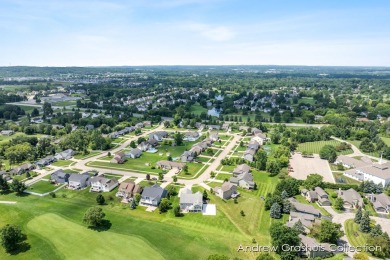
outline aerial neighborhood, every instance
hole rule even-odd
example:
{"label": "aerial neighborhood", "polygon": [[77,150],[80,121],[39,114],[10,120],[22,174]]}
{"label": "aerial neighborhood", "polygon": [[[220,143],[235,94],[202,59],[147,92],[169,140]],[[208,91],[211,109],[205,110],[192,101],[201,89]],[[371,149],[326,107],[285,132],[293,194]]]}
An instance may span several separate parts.
{"label": "aerial neighborhood", "polygon": [[[0,84],[23,86],[19,88],[5,88],[0,91],[0,120],[0,190],[4,201],[15,201],[17,207],[28,207],[30,223],[21,221],[29,233],[45,237],[35,226],[35,219],[42,218],[42,223],[62,223],[87,230],[91,236],[109,229],[134,237],[155,246],[158,237],[171,248],[172,259],[179,259],[171,238],[177,244],[199,242],[188,254],[191,259],[198,259],[192,251],[200,252],[202,260],[213,254],[227,255],[241,259],[254,259],[263,254],[236,251],[239,244],[279,246],[281,242],[292,246],[311,245],[293,253],[294,257],[309,258],[352,259],[354,254],[333,248],[335,244],[357,247],[356,237],[368,245],[375,245],[376,241],[385,241],[390,228],[390,119],[389,90],[380,79],[367,75],[365,80],[352,80],[349,73],[362,73],[351,69],[336,77],[319,76],[312,69],[282,70],[259,67],[256,71],[249,68],[189,68],[185,72],[156,68],[102,70],[75,68],[60,74],[50,70],[40,77],[22,77],[15,71],[5,78],[0,77]],[[292,259],[280,250],[269,254],[266,259]],[[364,252],[364,256],[386,259],[390,256],[373,250]],[[313,79],[324,80],[324,87],[313,88]],[[84,225],[72,219],[85,214]],[[102,217],[96,222],[89,221],[91,215]],[[319,252],[312,249],[321,244],[325,250]],[[209,241],[215,241],[215,247],[209,249]],[[219,240],[228,241],[229,249]],[[0,213],[7,206],[0,203]],[[328,73],[336,73],[331,69],[323,69]],[[277,79],[272,75],[285,75]],[[361,96],[357,89],[366,93]]]}

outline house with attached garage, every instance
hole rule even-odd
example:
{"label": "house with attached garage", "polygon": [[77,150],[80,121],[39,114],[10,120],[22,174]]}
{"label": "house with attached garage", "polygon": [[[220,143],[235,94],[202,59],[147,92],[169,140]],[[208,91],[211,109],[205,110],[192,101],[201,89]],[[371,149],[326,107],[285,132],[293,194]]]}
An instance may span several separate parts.
{"label": "house with attached garage", "polygon": [[359,193],[355,190],[351,188],[352,189],[347,190],[343,190],[339,189],[338,192],[338,197],[342,198],[344,202],[344,208],[351,208],[349,209],[363,207],[364,203],[363,204],[363,200]]}
{"label": "house with attached garage", "polygon": [[140,157],[142,153],[142,151],[141,150],[137,148],[133,148],[130,152],[126,152],[125,155],[125,157],[135,159]]}
{"label": "house with attached garage", "polygon": [[58,160],[67,160],[71,159],[74,154],[74,151],[72,149],[69,149],[65,150],[59,153],[55,154],[54,158],[55,157]]}
{"label": "house with attached garage", "polygon": [[248,161],[253,162],[254,160],[254,156],[256,152],[256,150],[251,149],[247,148],[249,149],[246,149],[243,155],[243,158]]}
{"label": "house with attached garage", "polygon": [[250,149],[256,150],[257,151],[259,149],[260,145],[257,141],[253,140],[252,140],[248,143],[247,147]]}
{"label": "house with attached garage", "polygon": [[250,139],[257,142],[261,145],[263,145],[268,139],[264,133],[257,133]]}
{"label": "house with attached garage", "polygon": [[194,159],[194,154],[190,151],[185,151],[181,156],[180,158],[181,162],[192,162]]}
{"label": "house with attached garage", "polygon": [[149,150],[152,146],[149,142],[145,141],[142,142],[137,145],[137,149],[142,150],[140,151],[145,151]]}
{"label": "house with attached garage", "polygon": [[25,163],[21,165],[17,167],[16,167],[10,171],[11,174],[16,175],[20,175],[24,173],[35,169],[35,165],[34,165],[30,163]]}
{"label": "house with attached garage", "polygon": [[38,160],[35,164],[39,167],[44,167],[51,164],[52,163],[56,161],[55,157],[53,156],[48,156],[44,158],[40,160]]}
{"label": "house with attached garage", "polygon": [[159,142],[163,140],[163,138],[164,138],[168,137],[168,133],[165,131],[156,131],[158,132],[151,133],[149,137],[150,138],[152,138],[158,141]]}
{"label": "house with attached garage", "polygon": [[181,170],[182,170],[185,165],[185,163],[176,162],[165,160],[161,160],[156,163],[157,167],[159,168],[168,170],[176,168],[176,169]]}
{"label": "house with attached garage", "polygon": [[118,191],[116,194],[117,197],[121,197],[127,199],[131,198],[133,195],[133,191],[136,185],[138,186],[138,184],[136,184],[132,181],[128,181],[126,182],[122,182],[119,186]]}
{"label": "house with attached garage", "polygon": [[68,188],[73,190],[77,190],[82,189],[90,185],[90,175],[87,173],[84,173],[80,174],[71,174],[68,179],[69,185],[68,183]]}
{"label": "house with attached garage", "polygon": [[315,217],[320,218],[321,216],[321,215],[320,211],[313,207],[313,206],[305,204],[299,202],[294,198],[290,198],[288,199],[291,204],[293,209],[292,211],[293,211],[304,214],[312,215]]}
{"label": "house with attached garage", "polygon": [[110,163],[112,163],[121,164],[125,162],[126,158],[125,154],[123,152],[119,152],[117,153],[116,153],[112,159],[111,158]]}
{"label": "house with attached garage", "polygon": [[162,189],[158,184],[156,184],[150,187],[145,187],[141,195],[141,197],[140,204],[143,205],[158,206],[160,203],[162,198],[165,198],[167,194],[167,189],[166,191],[163,187]]}
{"label": "house with attached garage", "polygon": [[289,227],[292,228],[298,221],[301,222],[304,227],[305,231],[304,233],[308,234],[313,226],[313,224],[317,222],[317,223],[321,221],[312,215],[299,213],[297,212],[292,211],[290,212],[289,221],[285,224]]}
{"label": "house with attached garage", "polygon": [[62,170],[57,170],[51,174],[51,181],[57,184],[61,184],[68,183],[68,181],[70,174],[65,172]]}
{"label": "house with attached garage", "polygon": [[388,214],[390,211],[390,197],[387,195],[383,193],[379,194],[370,194],[365,197],[372,203],[374,208],[377,213]]}
{"label": "house with attached garage", "polygon": [[185,189],[180,192],[180,209],[184,212],[202,212],[203,206],[203,194],[200,192],[193,193],[190,189]]}
{"label": "house with attached garage", "polygon": [[218,132],[211,132],[209,135],[209,139],[213,142],[217,141],[219,139],[218,134]]}
{"label": "house with attached garage", "polygon": [[117,187],[119,183],[118,182],[116,179],[109,179],[104,177],[98,176],[94,176],[90,178],[90,183],[91,185],[90,192],[108,192]]}
{"label": "house with attached garage", "polygon": [[250,166],[246,164],[241,164],[237,166],[233,171],[233,175],[235,176],[246,173],[249,173],[251,170]]}
{"label": "house with attached garage", "polygon": [[196,141],[200,136],[200,134],[199,133],[194,131],[195,132],[186,132],[184,135],[184,136],[183,140],[190,141]]}
{"label": "house with attached garage", "polygon": [[243,173],[235,177],[231,177],[230,179],[230,183],[237,185],[242,188],[247,189],[254,189],[255,185],[255,182],[253,181],[253,177],[251,173],[247,172],[245,173]]}
{"label": "house with attached garage", "polygon": [[313,238],[300,234],[299,233],[299,237],[301,241],[301,245],[300,246],[301,250],[298,254],[303,258],[325,258],[329,257],[333,255],[334,249],[331,244],[327,243],[319,243]]}
{"label": "house with attached garage", "polygon": [[238,196],[237,187],[235,184],[228,182],[224,182],[221,187],[216,187],[214,190],[215,194],[222,199],[230,199],[230,198]]}

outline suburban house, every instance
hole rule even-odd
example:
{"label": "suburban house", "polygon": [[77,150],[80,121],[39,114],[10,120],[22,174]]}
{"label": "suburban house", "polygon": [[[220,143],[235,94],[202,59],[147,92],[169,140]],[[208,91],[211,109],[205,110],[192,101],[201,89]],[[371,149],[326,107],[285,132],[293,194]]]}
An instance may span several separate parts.
{"label": "suburban house", "polygon": [[14,175],[20,175],[28,171],[35,169],[35,165],[34,165],[30,163],[25,163],[21,165],[12,169],[10,173]]}
{"label": "suburban house", "polygon": [[251,169],[249,165],[245,164],[241,164],[237,166],[233,171],[233,175],[235,176],[246,173],[250,173]]}
{"label": "suburban house", "polygon": [[146,127],[150,127],[152,125],[151,121],[143,121],[143,126]]}
{"label": "suburban house", "polygon": [[145,187],[141,195],[141,197],[140,204],[145,205],[158,206],[162,198],[165,198],[167,194],[167,190],[166,190],[162,188],[157,184],[154,185],[149,187]]}
{"label": "suburban house", "polygon": [[54,157],[58,160],[67,160],[72,159],[70,158],[74,155],[74,151],[72,149],[68,149],[66,150],[56,154]]}
{"label": "suburban house", "polygon": [[260,145],[257,141],[253,140],[251,140],[248,144],[247,146],[249,149],[258,150],[260,146]]}
{"label": "suburban house", "polygon": [[180,194],[180,209],[184,212],[202,212],[203,206],[203,197],[202,193],[198,191],[199,192],[194,193],[189,189],[184,189]]}
{"label": "suburban house", "polygon": [[[140,185],[136,184],[132,181],[127,181],[129,182],[122,182],[119,186],[118,191],[116,194],[117,197],[121,197],[127,199],[133,197],[133,191],[135,187]],[[138,191],[138,188],[137,189]]]}
{"label": "suburban house", "polygon": [[14,131],[12,130],[2,130],[0,133],[2,134],[0,135],[6,136],[10,136],[14,134]]}
{"label": "suburban house", "polygon": [[113,163],[120,164],[124,163],[125,159],[126,158],[124,153],[123,152],[120,152],[116,153],[112,159],[111,158],[110,163]]}
{"label": "suburban house", "polygon": [[150,146],[154,147],[158,145],[158,141],[152,138],[150,138],[147,142]]}
{"label": "suburban house", "polygon": [[150,135],[149,137],[156,140],[160,142],[160,141],[164,140],[162,139],[168,137],[168,133],[165,131],[158,131],[156,132],[155,132],[151,134]]}
{"label": "suburban house", "polygon": [[251,173],[247,172],[241,174],[236,177],[231,177],[230,179],[230,183],[234,184],[245,189],[254,189],[255,185],[255,182],[253,181],[253,177]]}
{"label": "suburban house", "polygon": [[313,238],[300,234],[299,233],[299,237],[301,240],[301,246],[302,250],[299,254],[303,257],[308,258],[325,258],[333,255],[333,251],[334,251],[329,243],[319,243]]}
{"label": "suburban house", "polygon": [[202,150],[203,149],[199,146],[196,145],[194,146],[189,150],[193,155],[195,157],[201,154]]}
{"label": "suburban house", "polygon": [[305,204],[299,202],[295,199],[294,198],[290,198],[288,199],[292,206],[292,211],[293,211],[304,214],[312,215],[315,217],[320,218],[321,216],[321,215],[320,211],[313,207],[313,206]]}
{"label": "suburban house", "polygon": [[366,196],[373,205],[374,208],[377,213],[388,214],[390,211],[390,197],[387,195],[383,193],[379,194],[370,194]]}
{"label": "suburban house", "polygon": [[87,173],[83,173],[81,174],[71,174],[68,179],[69,184],[68,187],[70,189],[75,190],[82,189],[90,185],[89,179],[90,181],[90,175]]}
{"label": "suburban house", "polygon": [[224,182],[221,187],[216,187],[214,190],[215,194],[222,199],[230,199],[231,197],[235,197],[240,193],[237,193],[237,187],[235,184],[228,182]]}
{"label": "suburban house", "polygon": [[347,190],[343,190],[339,189],[338,192],[338,197],[342,198],[344,202],[344,207],[347,208],[356,208],[363,207],[363,200],[359,193],[355,190],[351,188],[352,189]]}
{"label": "suburban house", "polygon": [[141,150],[137,148],[134,148],[130,151],[125,153],[125,157],[131,158],[134,159],[139,158],[141,156],[142,152]]}
{"label": "suburban house", "polygon": [[376,184],[382,184],[383,187],[386,187],[389,183],[390,185],[390,162],[386,162],[388,163],[376,163],[363,166],[348,170],[344,172],[344,175],[350,178],[352,178],[359,181],[371,181],[375,183]]}
{"label": "suburban house", "polygon": [[156,163],[158,168],[169,170],[174,168],[178,168],[176,169],[181,170],[185,165],[185,163],[176,162],[165,160],[161,160]]}
{"label": "suburban house", "polygon": [[344,155],[339,155],[336,159],[334,163],[335,164],[341,164],[346,168],[352,168],[363,167],[368,165],[367,163],[361,160],[355,159],[355,158]]}
{"label": "suburban house", "polygon": [[319,205],[324,206],[330,206],[331,204],[330,200],[328,198],[328,194],[320,187],[316,187],[313,191],[309,191],[305,189],[302,189],[301,191],[301,195],[305,197],[307,201],[312,202],[318,202]]}
{"label": "suburban house", "polygon": [[297,212],[292,211],[290,212],[289,221],[285,224],[289,227],[292,228],[298,221],[301,222],[304,227],[305,231],[304,233],[306,234],[310,233],[310,229],[311,229],[313,225],[317,220],[313,215],[299,213]]}
{"label": "suburban house", "polygon": [[218,134],[218,132],[211,132],[209,135],[209,139],[214,142],[218,140],[219,139]]}
{"label": "suburban house", "polygon": [[90,124],[89,124],[85,126],[85,130],[89,131],[87,130],[93,130],[94,129],[94,125]]}
{"label": "suburban house", "polygon": [[65,172],[62,170],[57,170],[51,174],[51,181],[57,184],[62,184],[67,183],[70,176],[70,174]]}
{"label": "suburban house", "polygon": [[93,176],[92,178],[91,176],[90,183],[91,185],[90,192],[108,192],[118,186],[118,181],[115,179],[110,179],[99,176]]}
{"label": "suburban house", "polygon": [[265,134],[260,132],[260,133],[253,134],[255,135],[250,139],[257,142],[261,145],[263,145],[267,140],[267,138]]}
{"label": "suburban house", "polygon": [[249,149],[250,148],[246,149],[243,155],[243,157],[244,159],[249,161],[252,162],[253,162],[254,158],[254,153],[255,155],[256,151],[257,150]]}
{"label": "suburban house", "polygon": [[56,161],[55,157],[53,156],[48,156],[44,158],[40,160],[38,160],[35,164],[39,167],[44,167],[54,162],[55,161]]}
{"label": "suburban house", "polygon": [[183,140],[190,141],[196,141],[200,136],[201,135],[197,132],[193,131],[194,132],[186,132],[184,135],[184,136]]}
{"label": "suburban house", "polygon": [[207,126],[209,130],[220,130],[221,128],[221,126],[219,125],[209,125]]}
{"label": "suburban house", "polygon": [[194,160],[194,156],[192,151],[191,153],[191,149],[190,151],[186,151],[182,154],[180,158],[181,162],[190,162]]}
{"label": "suburban house", "polygon": [[[152,146],[149,142],[145,141],[141,142],[141,143],[137,145],[137,149],[139,149],[141,151],[145,151],[149,150]],[[154,140],[153,138],[152,140]]]}

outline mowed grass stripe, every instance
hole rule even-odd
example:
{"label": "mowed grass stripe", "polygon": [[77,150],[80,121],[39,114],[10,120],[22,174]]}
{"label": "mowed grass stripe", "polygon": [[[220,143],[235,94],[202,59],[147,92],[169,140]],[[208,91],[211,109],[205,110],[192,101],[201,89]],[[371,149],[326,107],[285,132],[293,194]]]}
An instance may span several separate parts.
{"label": "mowed grass stripe", "polygon": [[[341,142],[334,140],[329,140],[327,141],[322,141],[310,142],[302,143],[298,145],[297,151],[302,152],[306,152],[315,154],[319,154],[320,151],[323,146],[328,145],[336,146],[340,144]],[[352,149],[350,149],[340,152],[340,154],[350,154],[353,152]]]}
{"label": "mowed grass stripe", "polygon": [[164,259],[157,251],[152,248],[144,241],[137,237],[119,234],[107,231],[105,232],[97,232],[67,220],[55,214],[49,213],[37,217],[27,223],[27,228],[50,242],[66,259],[154,259]]}

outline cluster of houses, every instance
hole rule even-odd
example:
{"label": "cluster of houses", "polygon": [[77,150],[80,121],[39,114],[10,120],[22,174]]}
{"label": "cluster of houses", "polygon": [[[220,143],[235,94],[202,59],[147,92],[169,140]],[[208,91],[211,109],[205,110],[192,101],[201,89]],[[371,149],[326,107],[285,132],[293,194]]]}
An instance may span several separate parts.
{"label": "cluster of houses", "polygon": [[382,184],[383,187],[386,187],[390,182],[390,162],[385,163],[381,161],[377,163],[372,162],[368,157],[364,157],[359,160],[349,156],[341,155],[336,158],[335,164],[342,164],[347,170],[344,171],[344,175],[348,177],[362,182],[365,181],[371,181],[377,184]]}
{"label": "cluster of houses", "polygon": [[146,127],[150,127],[152,125],[151,121],[144,121],[139,123],[138,122],[135,126],[125,127],[124,129],[117,131],[112,132],[108,134],[108,138],[109,137],[113,139],[117,138],[120,136],[122,136],[130,133],[136,130],[137,129]]}
{"label": "cluster of houses", "polygon": [[253,177],[251,173],[251,167],[246,164],[239,164],[233,171],[233,177],[230,178],[229,182],[242,188],[247,189],[254,189],[255,187],[255,183]]}
{"label": "cluster of houses", "polygon": [[180,157],[180,161],[183,162],[191,162],[199,155],[208,148],[212,146],[212,143],[218,140],[218,133],[216,132],[211,132],[209,135],[209,137],[198,143],[194,144],[190,150],[184,152]]}
{"label": "cluster of houses", "polygon": [[310,203],[317,202],[319,205],[324,206],[331,206],[331,202],[330,201],[327,193],[320,187],[315,187],[314,190],[310,190],[304,189],[301,190],[301,195],[305,197],[307,201],[312,202]]}
{"label": "cluster of houses", "polygon": [[134,159],[139,158],[142,154],[142,152],[157,152],[157,149],[155,149],[159,142],[163,140],[164,138],[168,137],[168,133],[165,131],[156,131],[158,132],[151,133],[148,140],[142,142],[138,144],[136,148],[133,148],[129,151],[122,152],[117,152],[114,156],[110,161],[112,163],[121,164],[125,162],[128,158]]}
{"label": "cluster of houses", "polygon": [[87,172],[80,174],[72,173],[68,173],[62,170],[57,170],[51,174],[51,178],[50,179],[52,183],[57,184],[68,184],[68,189],[76,190],[83,189],[90,186],[90,192],[108,192],[114,189],[119,184],[117,180],[113,178],[113,179],[106,178],[103,176],[92,176]]}
{"label": "cluster of houses", "polygon": [[[244,159],[249,161],[252,162],[254,161],[254,156],[256,152],[260,147],[260,146],[264,144],[267,139],[266,135],[262,133],[262,131],[256,128],[252,128],[251,131],[252,137],[248,144],[247,145],[247,149],[244,151],[243,156]],[[240,128],[240,130],[245,130],[244,128]]]}

